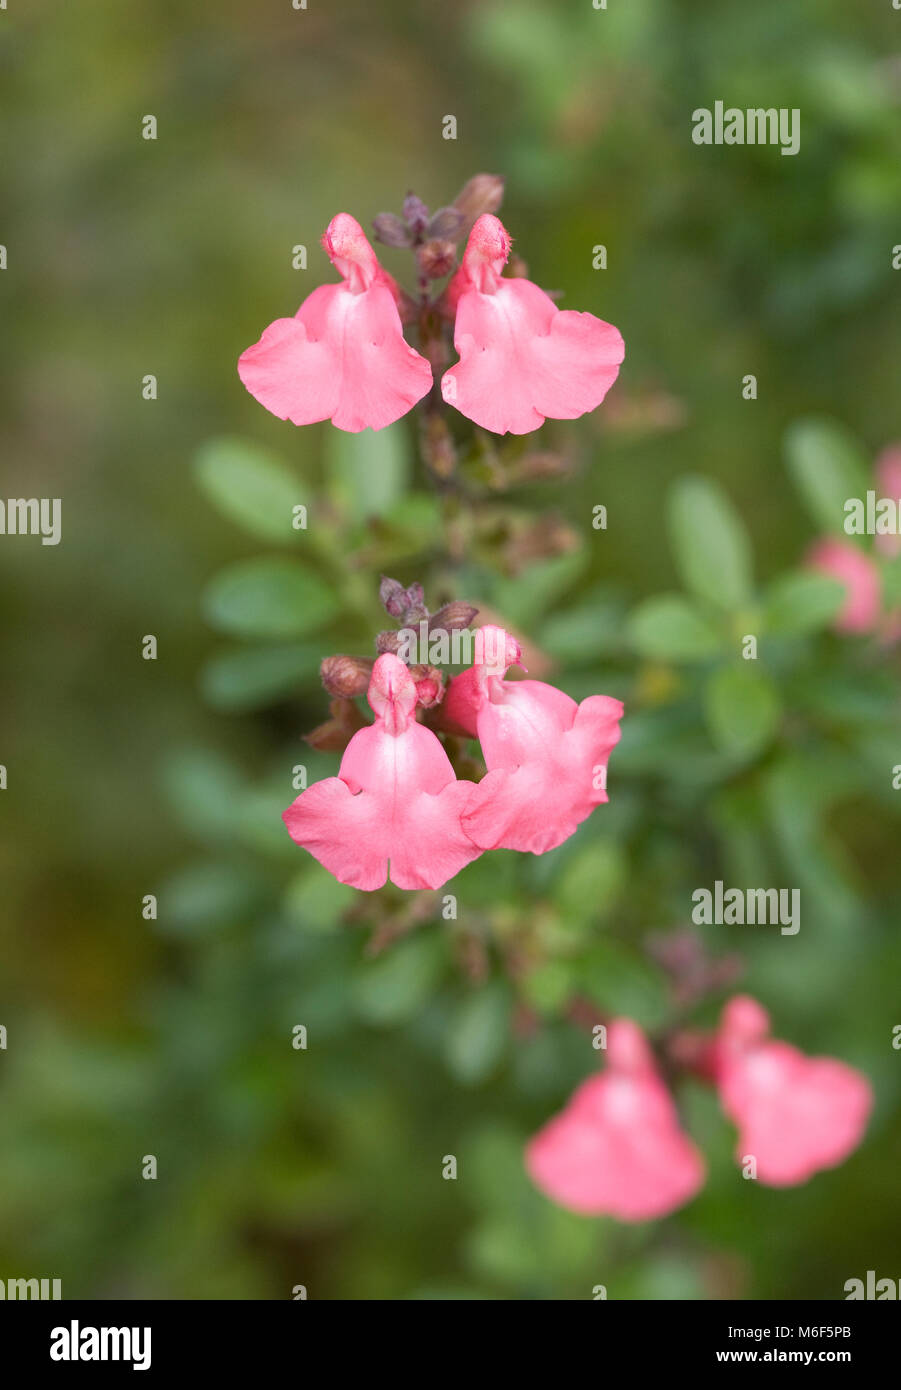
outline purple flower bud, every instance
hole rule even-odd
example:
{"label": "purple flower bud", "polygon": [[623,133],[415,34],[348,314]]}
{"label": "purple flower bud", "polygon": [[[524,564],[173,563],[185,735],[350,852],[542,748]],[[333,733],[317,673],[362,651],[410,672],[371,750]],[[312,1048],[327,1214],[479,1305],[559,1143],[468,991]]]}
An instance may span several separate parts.
{"label": "purple flower bud", "polygon": [[439,240],[454,241],[458,238],[465,220],[464,214],[458,207],[450,206],[437,210],[428,224],[427,233],[428,238]]}
{"label": "purple flower bud", "polygon": [[390,616],[397,619],[402,618],[408,606],[407,590],[396,580],[382,575],[379,590],[380,601]]}
{"label": "purple flower bud", "polygon": [[403,204],[403,215],[413,239],[419,239],[428,225],[430,216],[429,209],[419,197],[411,192],[406,197]]}
{"label": "purple flower bud", "polygon": [[392,213],[380,213],[373,220],[374,234],[376,239],[386,245],[397,248],[410,247],[412,239],[410,233],[402,220]]}

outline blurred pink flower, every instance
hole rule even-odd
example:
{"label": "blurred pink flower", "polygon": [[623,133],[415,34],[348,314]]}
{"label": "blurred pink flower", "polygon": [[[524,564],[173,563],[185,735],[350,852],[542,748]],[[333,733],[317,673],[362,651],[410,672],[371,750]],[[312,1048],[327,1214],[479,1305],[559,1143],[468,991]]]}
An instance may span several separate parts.
{"label": "blurred pink flower", "polygon": [[566,840],[597,805],[606,802],[606,763],[619,738],[623,703],[608,696],[592,696],[578,703],[551,685],[534,680],[508,681],[503,678],[509,666],[520,662],[520,645],[500,628],[488,624],[476,633],[474,666],[451,681],[444,707],[445,717],[479,739],[488,772],[472,792],[463,814],[463,828],[482,849],[505,848],[542,854]]}
{"label": "blurred pink flower", "polygon": [[456,307],[455,344],[461,360],[444,374],[441,384],[444,400],[479,425],[498,434],[526,434],[539,428],[546,418],[571,419],[597,408],[616,379],[624,355],[624,344],[618,329],[590,314],[559,310],[547,294],[527,279],[500,276],[510,254],[511,239],[498,217],[483,213],[471,231],[461,267],[448,288],[448,301]]}
{"label": "blurred pink flower", "polygon": [[844,633],[861,633],[873,630],[877,625],[881,608],[881,584],[878,569],[873,559],[850,542],[830,536],[819,541],[807,552],[806,564],[840,581],[846,586],[846,599],[834,622],[835,630]]}
{"label": "blurred pink flower", "polygon": [[696,1194],[704,1181],[705,1169],[701,1155],[680,1127],[675,1105],[656,1068],[651,1050],[639,1026],[628,1020],[615,1020],[608,1028],[607,1069],[580,1085],[563,1111],[542,1128],[526,1147],[525,1164],[532,1181],[554,1202],[584,1215],[609,1214],[623,1221],[640,1221],[660,1217],[682,1206]]}
{"label": "blurred pink flower", "polygon": [[380,655],[374,665],[367,697],[377,720],[354,735],[343,754],[339,775],[313,784],[284,812],[283,819],[293,839],[312,854],[337,880],[367,892],[383,886],[390,871],[391,882],[404,889],[436,889],[481,853],[460,827],[460,813],[475,784],[458,780],[437,736],[415,721],[416,686],[407,666],[391,653]]}
{"label": "blurred pink flower", "polygon": [[778,1187],[803,1183],[819,1170],[839,1165],[857,1146],[863,1136],[872,1103],[872,1088],[863,1074],[833,1058],[809,1058],[789,1044],[768,1039],[769,1019],[765,1009],[748,996],[736,996],[725,1007],[715,1045],[716,1075],[722,1107],[739,1129],[736,1154],[740,1162],[747,1156],[755,1157],[757,1178],[766,1185]]}
{"label": "blurred pink flower", "polygon": [[[886,448],[877,458],[875,466],[875,478],[877,498],[891,498],[897,503],[901,498],[901,445],[895,444]],[[877,533],[875,537],[876,548],[883,554],[889,557],[897,556],[901,551],[901,536],[897,535]]]}
{"label": "blurred pink flower", "polygon": [[408,412],[431,388],[433,381],[430,364],[404,340],[396,299],[399,292],[393,279],[383,270],[359,223],[343,212],[333,218],[323,237],[323,246],[342,278],[342,283],[319,286],[307,297],[293,318],[279,318],[267,327],[259,341],[241,355],[237,368],[243,384],[260,403],[279,418],[300,426],[330,418],[335,426],[348,432],[383,428]]}

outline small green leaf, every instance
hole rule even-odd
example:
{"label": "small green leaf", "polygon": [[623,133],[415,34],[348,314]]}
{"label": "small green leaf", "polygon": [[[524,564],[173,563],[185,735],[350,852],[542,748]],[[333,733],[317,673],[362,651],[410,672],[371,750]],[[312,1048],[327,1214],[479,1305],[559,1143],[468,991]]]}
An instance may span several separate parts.
{"label": "small green leaf", "polygon": [[198,484],[222,513],[254,535],[265,540],[289,542],[299,534],[293,528],[293,508],[302,502],[300,485],[279,458],[259,445],[237,438],[226,437],[213,440],[201,447],[195,459],[194,470]]}
{"label": "small green leaf", "polygon": [[509,1037],[510,1000],[506,988],[498,982],[491,982],[466,998],[449,1026],[445,1054],[449,1068],[458,1081],[468,1084],[475,1084],[485,1079],[496,1069]]}
{"label": "small green leaf", "polygon": [[705,478],[691,476],[678,480],[669,496],[668,521],[675,562],[685,586],[696,595],[729,611],[745,606],[752,598],[752,558],[749,538],[740,517],[719,485]]}
{"label": "small green leaf", "polygon": [[355,521],[364,521],[371,517],[385,517],[403,497],[409,484],[411,463],[409,440],[405,426],[398,422],[376,432],[368,429],[355,433],[332,429],[327,436],[327,464],[335,498]]}
{"label": "small green leaf", "polygon": [[324,932],[336,930],[340,927],[342,916],[354,903],[356,896],[355,889],[339,882],[317,864],[310,864],[291,881],[284,897],[284,907],[291,918],[303,929]]}
{"label": "small green leaf", "polygon": [[274,557],[237,562],[218,573],[208,585],[204,599],[204,611],[210,622],[223,631],[244,637],[283,638],[304,635],[328,623],[338,612],[338,603],[333,591],[317,574],[296,560]]}
{"label": "small green leaf", "polygon": [[705,703],[708,726],[715,745],[725,753],[745,759],[757,754],[774,736],[780,716],[780,703],[777,691],[768,677],[758,670],[751,661],[739,666],[723,667],[712,675],[705,689]]}
{"label": "small green leaf", "polygon": [[628,630],[633,645],[643,656],[666,661],[689,661],[702,660],[715,654],[722,646],[722,636],[704,613],[689,599],[676,594],[651,598],[639,605],[628,618]]}
{"label": "small green leaf", "polygon": [[404,1022],[419,1011],[437,985],[444,962],[441,939],[435,932],[421,931],[416,935],[389,946],[375,962],[364,962],[353,989],[357,1012],[369,1022],[385,1025]]}
{"label": "small green leaf", "polygon": [[844,534],[845,502],[852,498],[864,498],[870,482],[867,459],[859,443],[852,434],[837,422],[826,418],[812,417],[796,421],[785,433],[784,452],[788,469],[813,521],[826,532]]}
{"label": "small green leaf", "polygon": [[594,920],[608,912],[615,902],[623,884],[625,869],[622,848],[615,840],[600,839],[579,849],[568,858],[560,874],[557,895],[557,902],[566,919],[578,922]]}
{"label": "small green leaf", "polygon": [[230,650],[213,657],[201,672],[200,684],[203,695],[211,705],[218,709],[239,712],[257,708],[294,692],[300,686],[312,680],[317,673],[322,654],[319,647],[308,644],[293,644],[281,646],[257,646]]}
{"label": "small green leaf", "polygon": [[533,563],[514,577],[504,577],[497,581],[492,599],[494,605],[508,621],[522,625],[532,624],[545,614],[579,578],[587,565],[588,553],[586,547]]}
{"label": "small green leaf", "polygon": [[797,571],[783,576],[773,582],[767,590],[764,611],[765,630],[773,635],[800,634],[816,631],[828,625],[841,607],[845,596],[845,586],[839,581],[829,576],[812,571]]}

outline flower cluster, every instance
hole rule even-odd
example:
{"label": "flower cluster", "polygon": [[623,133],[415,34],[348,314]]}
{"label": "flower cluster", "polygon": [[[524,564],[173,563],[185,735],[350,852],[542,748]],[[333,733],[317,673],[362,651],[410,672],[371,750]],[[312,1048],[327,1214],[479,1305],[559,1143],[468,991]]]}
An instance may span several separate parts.
{"label": "flower cluster", "polygon": [[[697,1194],[705,1181],[705,1164],[699,1151],[680,1126],[676,1108],[645,1035],[635,1022],[620,1018],[607,1029],[607,1065],[604,1072],[581,1083],[565,1108],[529,1142],[524,1158],[534,1184],[556,1203],[583,1215],[611,1215],[624,1222],[658,1218],[684,1205]],[[769,1016],[753,998],[737,995],[725,1005],[718,1030],[710,1037],[684,1035],[681,1041],[692,1057],[693,1068],[716,1086],[723,1111],[738,1129],[736,1156],[742,1167],[766,1186],[783,1187],[804,1183],[817,1172],[840,1164],[860,1143],[873,1102],[870,1084],[861,1073],[834,1058],[809,1058],[791,1045],[769,1038]]]}
{"label": "flower cluster", "polygon": [[[436,889],[484,851],[499,847],[541,854],[565,841],[597,805],[607,801],[606,762],[619,738],[623,704],[607,696],[592,696],[578,704],[565,693],[542,681],[506,679],[508,668],[522,663],[519,643],[498,626],[486,625],[475,632],[473,666],[451,680],[443,699],[441,673],[426,666],[412,669],[393,652],[385,649],[372,664],[353,658],[328,658],[323,679],[347,698],[364,678],[375,722],[355,731],[346,747],[338,774],[308,787],[283,814],[292,838],[342,882],[366,891],[380,888],[388,878],[402,889]],[[440,730],[479,739],[486,770],[480,782],[458,779],[439,735],[416,717],[425,710],[436,711]],[[395,581],[382,581],[388,610],[419,611],[422,590],[385,590]]]}
{"label": "flower cluster", "polygon": [[[440,376],[443,400],[488,431],[521,435],[538,429],[546,418],[573,419],[598,407],[616,378],[625,352],[619,330],[588,313],[559,310],[549,295],[523,276],[503,275],[510,257],[511,236],[491,210],[475,219],[461,262],[439,299],[432,303],[427,292],[429,278],[448,274],[457,264],[454,238],[466,225],[465,211],[469,204],[495,206],[500,197],[471,180],[457,204],[434,215],[431,239],[423,241],[429,214],[417,198],[407,199],[407,222],[383,213],[376,221],[377,234],[394,246],[417,243],[422,295],[418,305],[383,268],[359,223],[346,212],[334,216],[321,241],[342,282],[314,289],[292,318],[277,318],[239,359],[238,371],[244,385],[258,401],[279,418],[300,425],[329,419],[343,431],[380,430],[405,414],[434,388],[432,345],[426,325],[435,317],[451,322],[459,361]],[[420,333],[426,357],[405,342],[404,325],[421,318]]]}

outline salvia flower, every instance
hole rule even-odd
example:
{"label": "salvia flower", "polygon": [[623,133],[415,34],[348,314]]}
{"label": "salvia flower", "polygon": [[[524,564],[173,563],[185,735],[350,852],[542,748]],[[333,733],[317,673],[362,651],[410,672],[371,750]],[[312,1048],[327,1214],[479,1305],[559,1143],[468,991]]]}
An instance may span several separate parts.
{"label": "salvia flower", "polygon": [[238,364],[239,377],[253,396],[278,418],[302,425],[329,419],[340,429],[356,433],[368,427],[378,430],[402,417],[432,388],[432,374],[429,363],[405,341],[397,305],[399,289],[380,264],[359,223],[350,215],[342,212],[332,219],[323,237],[323,246],[342,278],[341,283],[320,286],[307,297],[293,318],[279,318],[267,327],[259,341],[243,353]]}
{"label": "salvia flower", "polygon": [[387,652],[374,662],[367,698],[376,716],[375,723],[356,732],[345,749],[338,775],[313,784],[284,812],[283,819],[293,839],[312,854],[337,880],[367,892],[383,886],[390,873],[391,882],[403,889],[437,889],[481,853],[460,825],[461,810],[475,784],[458,780],[437,736],[415,720],[417,688],[409,669],[395,656]]}
{"label": "salvia flower", "polygon": [[872,1105],[872,1089],[867,1079],[858,1071],[836,1059],[825,1057],[810,1058],[789,1044],[769,1039],[769,1018],[762,1006],[748,996],[737,996],[725,1006],[715,1044],[716,1079],[723,1109],[739,1128],[736,1154],[740,1162],[753,1156],[758,1180],[769,1186],[779,1187],[804,1183],[816,1172],[839,1165],[860,1144]]}
{"label": "salvia flower", "polygon": [[509,666],[520,663],[520,645],[500,628],[488,624],[475,633],[474,666],[451,681],[445,700],[445,718],[479,740],[488,773],[474,790],[464,812],[463,825],[468,835],[483,849],[506,848],[541,854],[564,842],[597,805],[607,802],[606,773],[608,757],[621,736],[622,702],[604,695],[591,696],[580,703],[547,683],[531,680],[509,681],[504,678]]}
{"label": "salvia flower", "polygon": [[845,599],[834,620],[834,626],[837,632],[845,634],[858,634],[873,631],[879,622],[882,604],[881,581],[879,571],[873,559],[851,542],[829,536],[817,542],[809,550],[807,557],[808,566],[842,583],[845,588]]}
{"label": "salvia flower", "polygon": [[487,212],[478,218],[469,236],[461,267],[448,287],[448,301],[456,310],[454,343],[461,360],[444,374],[441,385],[444,400],[483,428],[498,433],[526,434],[539,428],[546,418],[572,419],[597,408],[616,379],[624,354],[624,343],[618,329],[590,314],[558,309],[551,298],[529,279],[501,276],[510,254],[511,238],[499,218]]}
{"label": "salvia flower", "polygon": [[682,1130],[673,1101],[657,1070],[648,1042],[638,1025],[624,1018],[610,1024],[607,1037],[607,1064],[604,1072],[581,1083],[563,1111],[553,1119],[527,1144],[525,1166],[535,1185],[559,1205],[584,1215],[610,1215],[627,1222],[643,1221],[663,1216],[690,1201],[704,1182],[705,1166],[697,1148]]}

